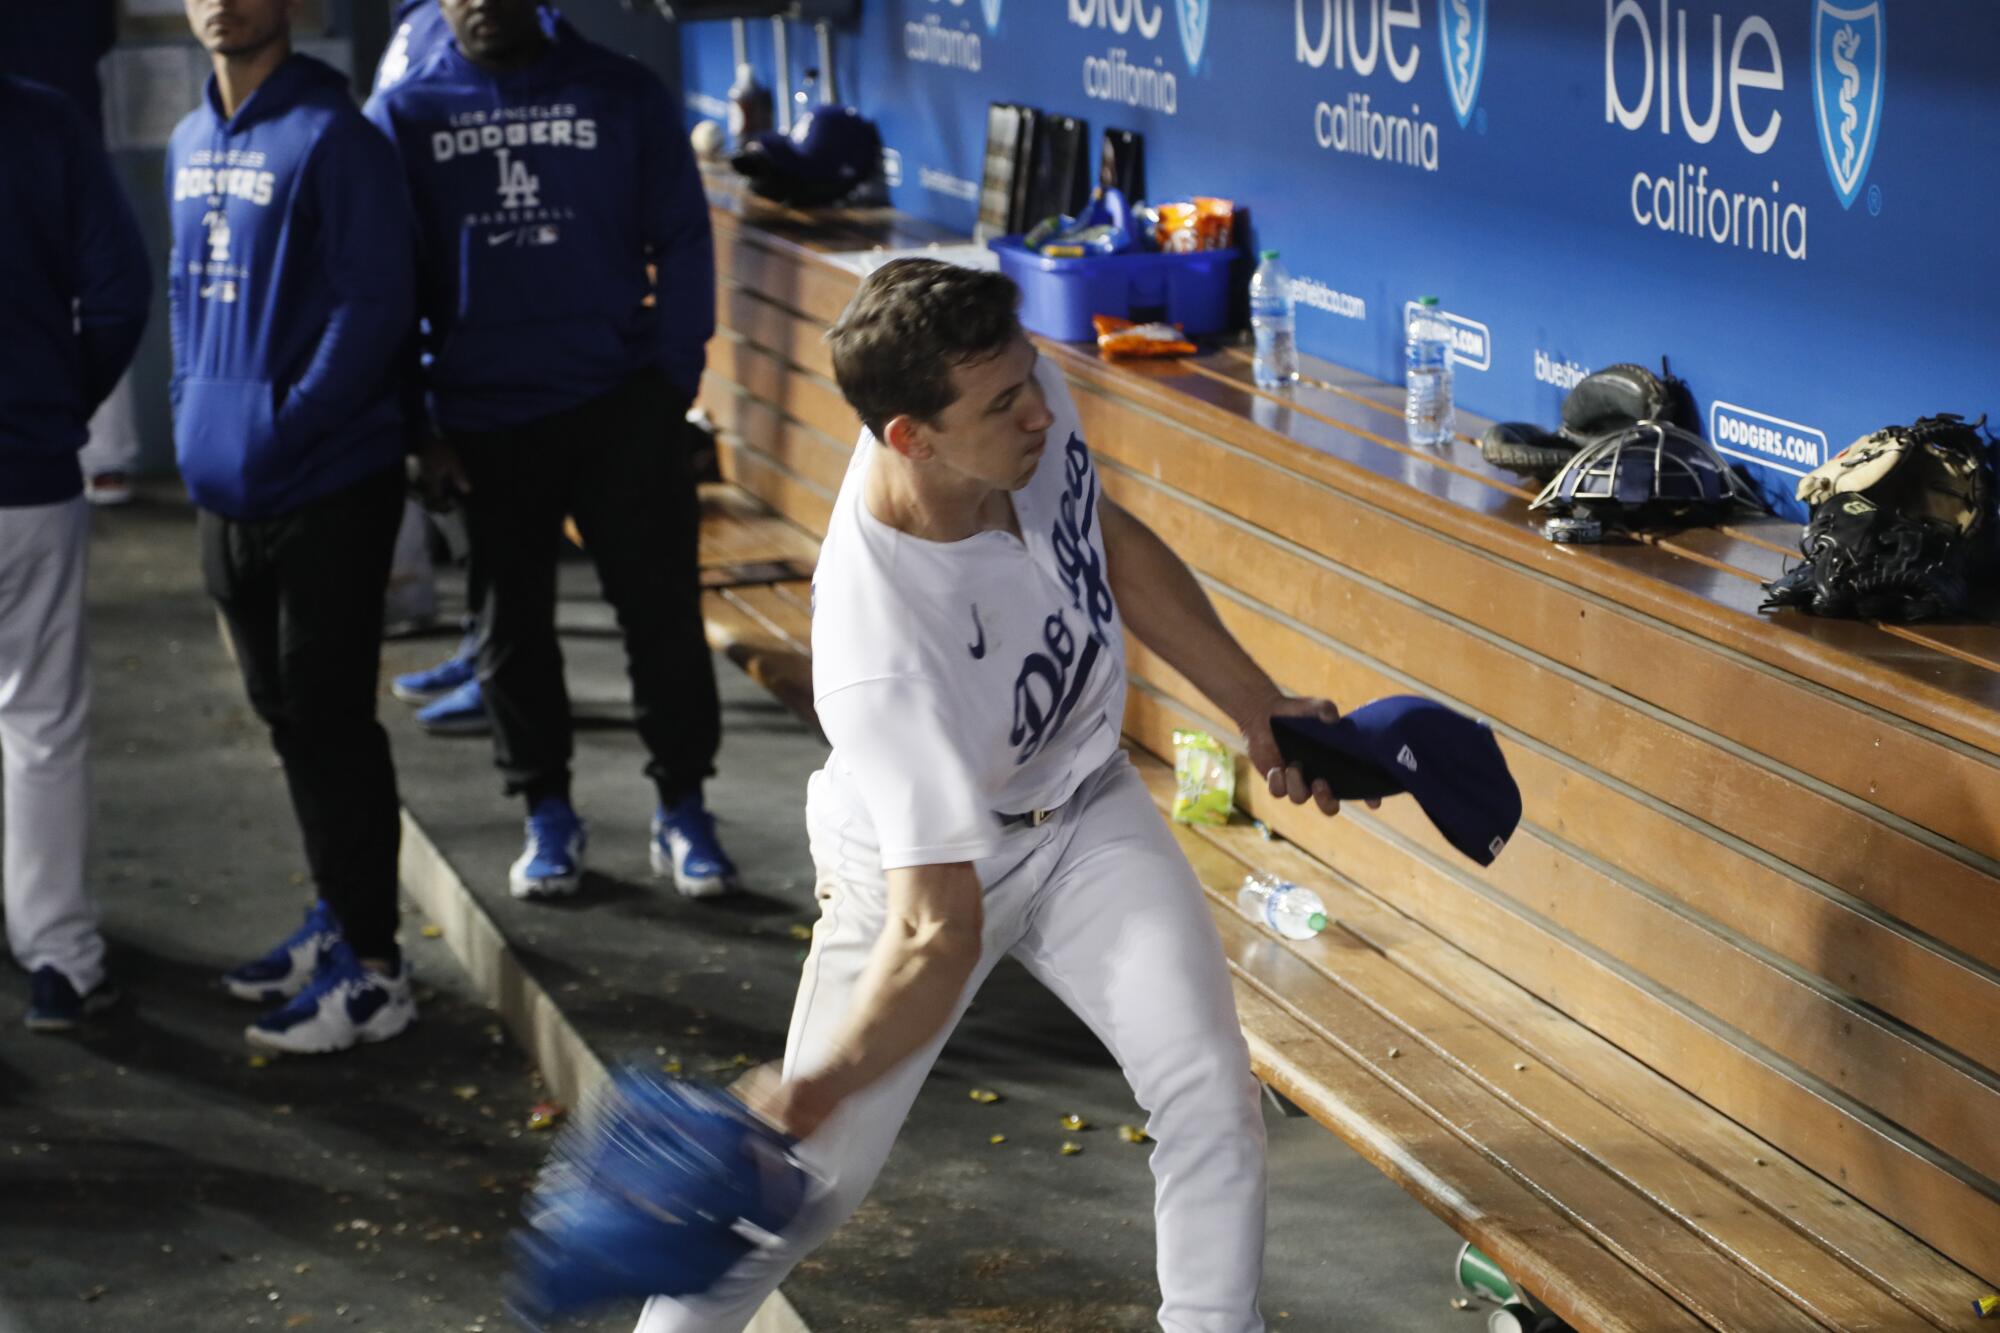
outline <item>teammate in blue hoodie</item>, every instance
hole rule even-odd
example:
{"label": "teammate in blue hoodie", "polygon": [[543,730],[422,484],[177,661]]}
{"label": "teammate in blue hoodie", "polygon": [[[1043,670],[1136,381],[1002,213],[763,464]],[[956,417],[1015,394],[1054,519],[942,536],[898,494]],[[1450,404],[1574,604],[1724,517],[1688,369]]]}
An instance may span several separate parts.
{"label": "teammate in blue hoodie", "polygon": [[105,977],[103,943],[85,881],[90,799],[88,748],[89,683],[84,622],[84,582],[89,525],[78,458],[90,416],[126,370],[144,329],[150,292],[149,263],[137,225],[94,126],[66,96],[52,89],[0,74],[0,281],[0,600],[0,761],[4,761],[4,864],[0,864],[8,945],[31,979],[27,1025],[43,1032],[72,1029],[86,1013],[108,1007],[118,993]]}
{"label": "teammate in blue hoodie", "polygon": [[[483,567],[474,554],[466,565],[467,633],[452,656],[435,666],[395,676],[390,687],[396,699],[417,706],[415,720],[426,732],[437,735],[490,734],[491,727],[477,673],[477,609],[484,599]],[[372,92],[381,94],[420,69],[453,39],[436,0],[402,0],[392,16],[392,35],[376,68]],[[391,576],[391,620],[401,612],[394,608],[398,576],[429,582],[432,604],[435,600],[434,582],[421,539],[428,524],[418,502],[407,503],[403,529],[399,532],[397,569]],[[553,7],[539,7],[540,24],[552,42],[578,39],[577,31]]]}
{"label": "teammate in blue hoodie", "polygon": [[168,147],[167,178],[173,241],[169,273],[175,365],[172,390],[179,464],[199,515],[205,582],[224,615],[252,705],[268,726],[281,759],[319,897],[297,934],[224,978],[233,994],[274,1007],[246,1030],[253,1045],[313,1054],[396,1036],[416,1014],[396,941],[399,811],[388,741],[375,716],[383,593],[402,502],[408,429],[398,387],[410,334],[414,231],[395,151],[355,108],[338,71],[290,50],[290,0],[186,0],[191,26],[214,65],[201,105],[179,124]]}
{"label": "teammate in blue hoodie", "polygon": [[652,866],[692,897],[724,892],[735,877],[701,798],[720,738],[716,686],[699,610],[696,496],[682,421],[699,381],[715,308],[712,243],[700,178],[667,91],[645,68],[581,39],[551,42],[531,0],[439,0],[455,40],[367,107],[401,149],[421,229],[420,312],[429,324],[429,398],[441,439],[429,452],[428,468],[462,485],[475,557],[486,569],[479,670],[506,786],[528,802],[527,844],[510,872],[510,889],[523,899],[573,893],[581,880],[585,830],[569,801],[570,719],[554,625],[556,551],[563,514],[573,514],[624,632],[637,721],[660,802],[653,821]]}

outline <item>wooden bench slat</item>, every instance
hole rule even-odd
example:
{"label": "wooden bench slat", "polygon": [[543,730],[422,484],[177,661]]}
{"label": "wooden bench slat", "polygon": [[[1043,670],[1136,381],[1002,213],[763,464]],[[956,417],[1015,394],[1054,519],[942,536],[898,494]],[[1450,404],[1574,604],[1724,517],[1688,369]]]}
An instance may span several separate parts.
{"label": "wooden bench slat", "polygon": [[723,285],[718,292],[718,326],[749,343],[765,349],[830,381],[834,378],[830,351],[824,340],[825,327],[770,302],[747,288]]}
{"label": "wooden bench slat", "polygon": [[[1885,1128],[1853,1114],[1682,1013],[1655,991],[1485,897],[1456,873],[1407,851],[1355,819],[1328,820],[1238,784],[1238,803],[1326,863],[1335,864],[1390,903],[1572,1017],[1586,1014],[1593,1029],[1893,1219],[1963,1264],[1977,1268],[1995,1262],[1988,1238],[2000,1234],[2000,1203]],[[1171,754],[1171,730],[1191,725],[1216,731],[1220,724],[1142,687],[1129,694],[1125,731],[1156,754]]]}
{"label": "wooden bench slat", "polygon": [[713,590],[703,594],[702,608],[709,645],[725,654],[754,681],[772,693],[796,715],[816,727],[813,707],[809,650],[801,650],[797,640],[743,599],[742,593],[750,590]]}
{"label": "wooden bench slat", "polygon": [[838,492],[851,452],[815,429],[783,415],[778,408],[710,375],[704,378],[704,402],[717,426],[739,445],[751,448],[788,472],[811,482],[830,497]]}
{"label": "wooden bench slat", "polygon": [[[1476,1055],[1461,1043],[1497,1039],[1502,1050],[1516,1047],[1601,1103],[1608,1111],[1696,1161],[1760,1206],[1759,1213],[1778,1219],[1885,1288],[1897,1304],[1921,1312],[1944,1328],[1961,1324],[1965,1294],[1978,1280],[1893,1223],[1847,1198],[1817,1176],[1589,1030],[1287,840],[1266,838],[1247,822],[1192,830],[1239,859],[1317,888],[1340,927],[1363,941],[1374,955],[1342,952],[1342,966],[1379,978],[1392,967],[1451,1006],[1480,1016],[1484,1026],[1433,1025],[1433,1039],[1459,1053],[1470,1068]],[[1134,749],[1134,761],[1163,811],[1172,807],[1172,770],[1157,757]],[[1776,1257],[1779,1264],[1815,1263],[1789,1251]],[[1398,1013],[1416,1012],[1421,1006],[1399,1002],[1385,1007]],[[1718,1213],[1711,1225],[1726,1228],[1738,1220]],[[1533,1084],[1525,1093],[1548,1094],[1553,1085]],[[1595,1150],[1599,1145],[1578,1135],[1579,1146]],[[1779,1284],[1795,1290],[1810,1284]]]}
{"label": "wooden bench slat", "polygon": [[718,439],[718,458],[726,478],[763,501],[814,536],[823,537],[834,497],[806,479],[783,468],[755,450],[746,448],[725,434]]}
{"label": "wooden bench slat", "polygon": [[788,363],[781,355],[751,343],[725,336],[710,343],[709,373],[736,386],[738,390],[764,402],[791,419],[813,427],[851,451],[847,443],[857,437],[861,424],[834,384]]}
{"label": "wooden bench slat", "polygon": [[799,651],[809,655],[811,650],[811,624],[809,612],[802,602],[809,603],[809,582],[795,582],[789,585],[768,585],[731,590],[732,599]]}
{"label": "wooden bench slat", "polygon": [[699,553],[703,568],[736,568],[750,564],[781,564],[785,562],[801,562],[809,567],[817,553],[804,543],[804,534],[789,523],[783,531],[732,522],[727,516],[705,512],[702,516],[702,546]]}
{"label": "wooden bench slat", "polygon": [[717,274],[720,279],[758,292],[769,299],[829,325],[838,319],[859,282],[855,275],[818,263],[806,263],[770,244],[766,238],[718,229],[715,240]]}
{"label": "wooden bench slat", "polygon": [[1361,1155],[1476,1244],[1541,1301],[1577,1327],[1609,1333],[1688,1333],[1709,1327],[1578,1230],[1536,1195],[1343,1055],[1249,984],[1238,980],[1236,991],[1238,1013],[1259,1075],[1333,1131]]}

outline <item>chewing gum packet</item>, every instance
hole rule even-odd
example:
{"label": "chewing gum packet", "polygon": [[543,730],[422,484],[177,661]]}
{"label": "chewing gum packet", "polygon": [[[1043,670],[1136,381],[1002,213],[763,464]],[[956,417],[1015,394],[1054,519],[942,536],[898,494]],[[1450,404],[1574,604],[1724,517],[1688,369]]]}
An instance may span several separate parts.
{"label": "chewing gum packet", "polygon": [[1097,315],[1092,317],[1100,353],[1107,358],[1125,358],[1166,357],[1193,354],[1197,349],[1193,343],[1187,340],[1177,326],[1163,323],[1136,324],[1129,320],[1107,315]]}
{"label": "chewing gum packet", "polygon": [[1171,818],[1185,824],[1226,825],[1229,821],[1233,807],[1234,767],[1230,754],[1210,735],[1200,731],[1176,730],[1173,734],[1175,753],[1176,792]]}

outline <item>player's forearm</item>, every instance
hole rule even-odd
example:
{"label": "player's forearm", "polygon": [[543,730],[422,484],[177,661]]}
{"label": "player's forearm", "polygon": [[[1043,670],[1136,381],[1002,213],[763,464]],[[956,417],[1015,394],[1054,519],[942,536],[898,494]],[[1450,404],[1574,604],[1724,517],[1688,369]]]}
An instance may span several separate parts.
{"label": "player's forearm", "polygon": [[951,1019],[981,954],[981,927],[978,917],[978,884],[969,866],[925,867],[922,872],[954,880],[952,896],[971,905],[971,911],[956,918],[891,912],[830,1055],[815,1068],[796,1071],[795,1084],[801,1115],[783,1117],[810,1125],[841,1101],[868,1086],[932,1041]]}
{"label": "player's forearm", "polygon": [[1116,549],[1108,552],[1110,581],[1122,616],[1133,635],[1177,670],[1242,727],[1267,714],[1270,700],[1282,692],[1227,630],[1188,565],[1142,522],[1120,511]]}

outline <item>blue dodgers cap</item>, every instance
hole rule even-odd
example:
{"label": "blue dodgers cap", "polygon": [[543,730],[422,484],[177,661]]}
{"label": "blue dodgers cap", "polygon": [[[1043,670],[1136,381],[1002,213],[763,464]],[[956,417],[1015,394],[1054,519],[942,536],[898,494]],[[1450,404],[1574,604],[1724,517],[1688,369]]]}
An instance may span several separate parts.
{"label": "blue dodgers cap", "polygon": [[850,107],[827,105],[803,113],[788,135],[771,130],[754,135],[731,161],[735,169],[751,181],[754,190],[780,202],[806,206],[836,202],[879,173],[882,151],[877,127]]}
{"label": "blue dodgers cap", "polygon": [[1346,800],[1380,797],[1405,792],[1415,796],[1427,816],[1452,845],[1481,866],[1492,864],[1517,826],[1522,813],[1521,795],[1489,726],[1421,696],[1402,695],[1374,701],[1330,724],[1313,717],[1279,716],[1272,719],[1275,740],[1287,764],[1299,766],[1308,781],[1324,778],[1336,797]]}

